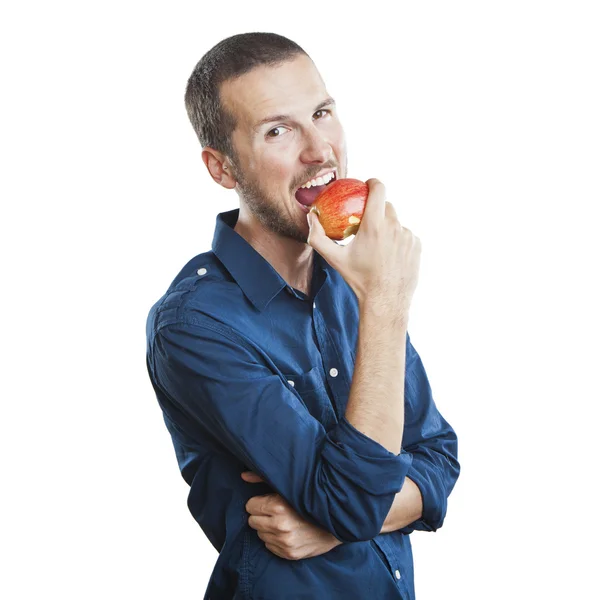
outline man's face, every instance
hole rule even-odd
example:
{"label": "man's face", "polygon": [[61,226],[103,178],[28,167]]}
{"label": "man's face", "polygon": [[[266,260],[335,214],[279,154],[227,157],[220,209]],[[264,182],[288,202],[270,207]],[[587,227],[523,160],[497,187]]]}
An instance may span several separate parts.
{"label": "man's face", "polygon": [[237,125],[232,135],[232,142],[236,152],[232,165],[237,184],[236,189],[248,208],[264,227],[277,234],[306,244],[308,234],[307,208],[298,202],[294,193],[300,186],[321,174],[335,171],[335,179],[347,177],[347,158],[345,136],[334,105],[316,68],[310,58],[304,55],[299,55],[289,61],[276,66],[260,66],[237,79],[224,82],[221,88],[221,102],[236,117]]}

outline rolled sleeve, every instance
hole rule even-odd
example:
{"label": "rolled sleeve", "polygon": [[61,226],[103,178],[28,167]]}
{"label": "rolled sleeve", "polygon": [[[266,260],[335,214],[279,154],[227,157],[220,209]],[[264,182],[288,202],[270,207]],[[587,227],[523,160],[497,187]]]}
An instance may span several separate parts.
{"label": "rolled sleeve", "polygon": [[296,391],[290,389],[261,353],[233,331],[206,320],[201,323],[177,323],[162,327],[155,335],[149,363],[154,379],[171,405],[162,408],[176,417],[179,412],[197,428],[194,434],[209,437],[258,474],[304,518],[325,529],[345,543],[371,539],[378,534],[411,463],[411,456],[406,451],[397,456],[357,430],[344,418],[328,432],[307,410]]}
{"label": "rolled sleeve", "polygon": [[430,384],[421,359],[407,336],[405,391],[405,429],[403,439],[403,449],[412,455],[412,462],[406,476],[415,482],[421,493],[423,504],[422,517],[400,530],[407,534],[414,530],[435,531],[442,526],[446,515],[448,498],[458,478],[460,471],[460,465],[458,461],[458,443],[455,431],[439,412],[434,401]]}
{"label": "rolled sleeve", "polygon": [[[341,497],[337,528],[344,528],[344,537],[356,539],[371,539],[379,534],[393,502],[395,494],[402,488],[407,473],[412,462],[412,456],[403,449],[399,455],[393,453],[355,428],[346,418],[342,417],[339,423],[330,433],[328,437],[329,443],[324,447],[323,456],[329,463],[335,474],[336,486],[343,490],[351,484],[363,491],[353,498],[354,507],[346,507]],[[362,521],[355,521],[355,511],[362,516]]]}
{"label": "rolled sleeve", "polygon": [[324,449],[332,459],[347,476],[352,479],[359,479],[365,490],[374,494],[393,493],[402,487],[406,475],[412,463],[412,456],[403,449],[399,455],[392,453],[379,443],[355,428],[344,416],[330,434],[331,444]]}

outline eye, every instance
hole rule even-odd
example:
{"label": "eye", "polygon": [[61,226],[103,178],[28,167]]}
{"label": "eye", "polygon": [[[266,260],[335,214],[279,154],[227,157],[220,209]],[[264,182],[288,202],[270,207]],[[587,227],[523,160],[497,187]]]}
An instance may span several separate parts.
{"label": "eye", "polygon": [[[271,139],[278,137],[282,137],[283,134],[273,133],[281,130],[285,132],[285,128],[281,126],[276,127],[270,130],[266,133],[266,137],[273,138]],[[331,114],[331,110],[327,109],[320,109],[313,114],[317,115],[322,112],[323,116],[317,118],[317,119],[322,118],[326,115]]]}
{"label": "eye", "polygon": [[282,130],[285,128],[281,127],[277,127],[271,130],[266,134],[268,138],[269,137],[273,138],[276,137],[281,137],[281,134],[274,135],[270,135],[271,133],[276,131],[278,130]]}
{"label": "eye", "polygon": [[326,109],[321,109],[315,113],[315,115],[319,113],[330,114],[331,112],[330,110]]}

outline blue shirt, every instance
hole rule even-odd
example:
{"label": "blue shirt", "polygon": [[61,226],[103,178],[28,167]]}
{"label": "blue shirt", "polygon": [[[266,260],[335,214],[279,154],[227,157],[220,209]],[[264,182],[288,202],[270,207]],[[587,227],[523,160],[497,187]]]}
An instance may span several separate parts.
{"label": "blue shirt", "polygon": [[[315,251],[310,297],[289,285],[262,256],[233,229],[240,209],[218,214],[212,249],[190,259],[150,311],[147,320],[147,369],[173,443],[181,474],[190,487],[187,507],[219,554],[204,600],[255,599],[415,599],[413,561],[409,535],[413,530],[434,531],[442,525],[446,513],[447,499],[459,475],[456,434],[436,408],[422,361],[406,334],[405,423],[401,454],[394,454],[352,426],[344,416],[352,380],[358,332],[359,309],[356,296],[344,279]],[[288,561],[270,552],[249,523],[245,504],[252,496],[277,492],[305,519],[328,531],[344,543],[317,557]],[[424,506],[422,518],[401,529],[383,534],[379,533],[397,493],[408,475],[420,488]],[[266,483],[246,483],[240,475],[249,469],[260,475]]]}

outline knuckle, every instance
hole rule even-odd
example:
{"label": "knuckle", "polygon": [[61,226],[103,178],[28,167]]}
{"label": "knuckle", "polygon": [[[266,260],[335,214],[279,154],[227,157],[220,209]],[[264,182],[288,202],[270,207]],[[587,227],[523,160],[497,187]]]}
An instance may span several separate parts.
{"label": "knuckle", "polygon": [[265,546],[270,552],[278,556],[280,556],[280,554],[279,554],[274,546],[268,543],[266,543]]}
{"label": "knuckle", "polygon": [[297,545],[298,539],[298,532],[295,530],[290,530],[286,535],[289,544],[292,544]]}
{"label": "knuckle", "polygon": [[303,557],[302,556],[301,552],[297,549],[293,548],[295,549],[290,549],[287,553],[290,560],[299,560]]}
{"label": "knuckle", "polygon": [[385,186],[379,179],[375,178],[371,178],[366,182],[369,187],[369,190],[383,195],[385,197]]}
{"label": "knuckle", "polygon": [[292,528],[291,529],[291,524],[288,519],[281,519],[277,521],[276,527],[279,532],[287,534],[291,532]]}
{"label": "knuckle", "polygon": [[373,221],[369,223],[368,230],[372,235],[378,236],[382,231],[383,226],[384,222],[381,222],[377,220]]}

